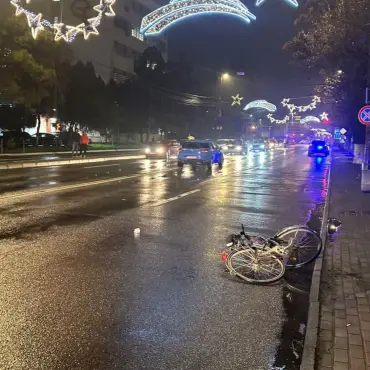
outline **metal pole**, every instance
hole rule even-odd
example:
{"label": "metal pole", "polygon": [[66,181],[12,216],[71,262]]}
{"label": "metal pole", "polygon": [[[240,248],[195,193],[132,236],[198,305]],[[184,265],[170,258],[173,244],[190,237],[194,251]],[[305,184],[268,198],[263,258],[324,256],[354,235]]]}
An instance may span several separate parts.
{"label": "metal pole", "polygon": [[25,142],[24,138],[22,138],[23,152],[24,154],[25,152]]}
{"label": "metal pole", "polygon": [[0,149],[2,155],[4,151],[3,148],[3,139],[1,139],[0,142]]}
{"label": "metal pole", "polygon": [[[362,164],[361,189],[364,192],[370,192],[370,182],[369,159],[369,155],[370,133],[370,125],[366,125],[365,139],[364,152],[364,156]],[[370,86],[370,39],[368,42],[368,59],[367,80],[365,98],[365,104],[368,104],[368,89]],[[369,34],[368,37],[369,40]]]}

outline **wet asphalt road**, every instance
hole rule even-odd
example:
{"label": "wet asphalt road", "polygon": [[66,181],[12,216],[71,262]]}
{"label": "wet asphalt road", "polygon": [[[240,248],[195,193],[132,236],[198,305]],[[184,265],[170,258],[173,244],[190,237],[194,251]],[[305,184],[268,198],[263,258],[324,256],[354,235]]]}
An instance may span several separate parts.
{"label": "wet asphalt road", "polygon": [[[90,165],[61,166],[28,170],[0,171],[0,369],[61,369],[240,370],[269,369],[274,360],[285,318],[283,306],[283,283],[270,286],[254,286],[235,281],[225,273],[220,257],[225,237],[231,232],[238,231],[241,222],[245,223],[247,231],[271,235],[278,229],[288,225],[307,222],[315,208],[324,202],[329,162],[318,163],[307,157],[305,147],[296,147],[283,151],[228,158],[222,171],[214,168],[212,174],[201,168],[194,173],[189,167],[179,172],[173,163],[144,160],[113,162]],[[141,228],[140,237],[134,237],[134,228]]]}

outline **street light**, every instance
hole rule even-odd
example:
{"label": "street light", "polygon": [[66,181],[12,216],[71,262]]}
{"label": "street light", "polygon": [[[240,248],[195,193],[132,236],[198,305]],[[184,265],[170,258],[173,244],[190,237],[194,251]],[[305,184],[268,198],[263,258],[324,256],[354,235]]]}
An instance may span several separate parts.
{"label": "street light", "polygon": [[338,75],[342,75],[343,73],[343,71],[342,70],[338,70],[337,73]]}
{"label": "street light", "polygon": [[223,73],[221,77],[221,81],[228,81],[230,79],[230,75],[227,73]]}

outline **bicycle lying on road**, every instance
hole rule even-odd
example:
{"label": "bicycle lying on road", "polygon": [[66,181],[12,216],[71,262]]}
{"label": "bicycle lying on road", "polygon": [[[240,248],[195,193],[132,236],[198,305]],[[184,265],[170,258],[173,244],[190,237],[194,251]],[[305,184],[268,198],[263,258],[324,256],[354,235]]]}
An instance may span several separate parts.
{"label": "bicycle lying on road", "polygon": [[282,229],[272,237],[268,239],[258,236],[253,236],[249,235],[245,232],[244,225],[242,225],[242,231],[238,234],[232,234],[227,239],[227,244],[228,250],[222,252],[222,259],[225,263],[230,274],[251,283],[260,283],[262,284],[275,282],[284,276],[286,268],[298,268],[308,264],[315,260],[320,254],[323,245],[322,240],[318,233],[311,229],[305,226],[293,226]]}

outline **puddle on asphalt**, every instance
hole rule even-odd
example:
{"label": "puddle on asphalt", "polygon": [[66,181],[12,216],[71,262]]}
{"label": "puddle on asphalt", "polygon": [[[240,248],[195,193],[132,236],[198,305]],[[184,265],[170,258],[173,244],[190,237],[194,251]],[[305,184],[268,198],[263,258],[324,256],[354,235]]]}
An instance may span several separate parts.
{"label": "puddle on asphalt", "polygon": [[[299,370],[302,358],[307,323],[309,304],[309,295],[311,284],[314,261],[310,264],[300,268],[287,270],[284,278],[285,282],[283,289],[283,306],[285,314],[285,318],[280,335],[280,343],[278,347],[270,369]],[[307,222],[307,226],[319,232],[321,228],[321,219],[323,211],[323,204],[317,204],[311,213],[309,222]]]}

